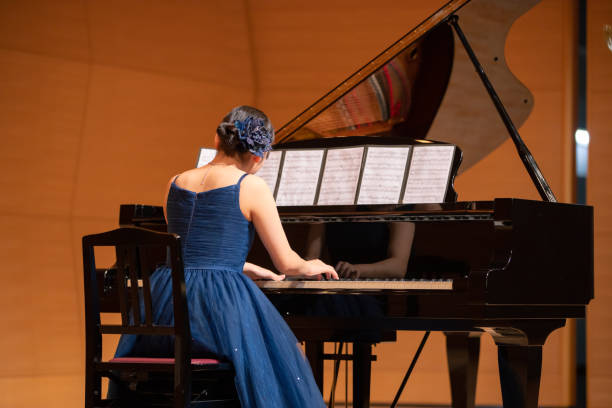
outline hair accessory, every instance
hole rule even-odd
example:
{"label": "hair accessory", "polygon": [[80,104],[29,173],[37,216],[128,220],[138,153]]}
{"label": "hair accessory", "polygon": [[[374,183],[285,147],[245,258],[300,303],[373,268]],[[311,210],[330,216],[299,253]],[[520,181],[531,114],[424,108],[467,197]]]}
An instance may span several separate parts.
{"label": "hair accessory", "polygon": [[272,149],[271,145],[272,141],[272,133],[266,128],[263,120],[250,116],[243,120],[235,120],[234,125],[238,132],[238,138],[240,142],[246,150],[259,157],[263,157],[264,153]]}

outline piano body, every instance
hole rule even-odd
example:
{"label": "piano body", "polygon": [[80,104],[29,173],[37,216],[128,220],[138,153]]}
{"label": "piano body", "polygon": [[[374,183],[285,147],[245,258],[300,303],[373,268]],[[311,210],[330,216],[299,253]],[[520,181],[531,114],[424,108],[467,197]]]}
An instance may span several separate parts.
{"label": "piano body", "polygon": [[[388,280],[375,278],[338,281],[291,281],[259,283],[301,341],[306,342],[306,353],[321,389],[323,382],[323,342],[353,342],[353,354],[333,357],[353,359],[353,407],[369,407],[371,348],[377,342],[394,340],[397,330],[443,331],[446,335],[453,407],[474,407],[480,333],[490,333],[498,347],[499,371],[504,407],[537,407],[543,346],[549,333],[565,324],[567,318],[584,318],[586,306],[593,297],[593,207],[558,203],[516,128],[528,117],[533,101],[530,93],[511,74],[503,61],[504,38],[512,22],[540,0],[453,0],[277,131],[277,148],[294,149],[366,145],[409,145],[434,144],[436,139],[457,146],[444,202],[364,205],[278,207],[291,246],[304,257],[312,253],[313,241],[320,243],[315,254],[330,263],[377,264],[389,256],[390,246],[403,248],[410,255],[401,279]],[[507,198],[470,202],[457,201],[452,179],[499,145],[510,136],[543,201]],[[166,227],[160,206],[122,205],[119,224],[161,229]],[[487,57],[487,73],[501,85],[500,92],[509,108],[507,112],[483,71],[480,77],[474,73],[483,70],[475,55]],[[256,240],[249,256],[250,261],[271,268],[271,262],[260,242]],[[393,242],[397,231],[411,225],[412,240]],[[472,51],[466,37],[475,37],[476,52]]]}

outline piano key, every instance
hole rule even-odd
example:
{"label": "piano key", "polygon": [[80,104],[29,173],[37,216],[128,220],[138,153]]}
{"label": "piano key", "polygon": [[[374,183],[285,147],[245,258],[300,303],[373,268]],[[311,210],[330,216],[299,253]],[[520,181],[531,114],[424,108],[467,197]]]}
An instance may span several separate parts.
{"label": "piano key", "polygon": [[438,279],[434,280],[416,279],[397,279],[342,279],[340,280],[293,280],[273,281],[261,280],[256,282],[257,286],[262,289],[279,290],[288,289],[336,291],[343,291],[347,290],[356,291],[418,291],[422,290],[453,291],[453,279]]}

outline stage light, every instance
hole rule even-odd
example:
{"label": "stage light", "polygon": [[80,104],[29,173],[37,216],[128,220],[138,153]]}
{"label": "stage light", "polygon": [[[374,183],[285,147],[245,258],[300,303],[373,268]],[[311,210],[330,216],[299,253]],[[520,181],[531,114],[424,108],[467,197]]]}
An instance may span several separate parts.
{"label": "stage light", "polygon": [[590,136],[588,131],[584,129],[577,129],[575,133],[575,140],[578,145],[588,146],[590,141]]}

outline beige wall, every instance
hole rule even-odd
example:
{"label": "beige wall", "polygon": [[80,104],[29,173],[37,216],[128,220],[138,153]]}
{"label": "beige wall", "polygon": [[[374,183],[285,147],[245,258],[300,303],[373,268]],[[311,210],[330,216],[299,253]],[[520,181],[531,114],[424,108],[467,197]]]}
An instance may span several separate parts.
{"label": "beige wall", "polygon": [[[235,104],[254,104],[267,111],[278,127],[436,9],[443,1],[312,0],[304,11],[302,4],[275,0],[190,1],[0,0],[0,187],[4,192],[0,201],[0,230],[4,231],[0,252],[6,270],[0,276],[0,323],[4,329],[0,345],[6,356],[0,371],[0,407],[81,406],[83,367],[81,235],[116,227],[118,204],[129,202],[159,204],[167,177],[194,164],[199,146],[210,144],[218,119]],[[570,201],[572,194],[568,171],[572,166],[570,136],[573,117],[572,50],[576,2],[570,0],[545,0],[517,22],[509,32],[506,55],[511,70],[533,92],[536,106],[521,132],[561,201]],[[461,200],[509,197],[538,197],[508,141],[456,181]],[[450,398],[442,336],[434,334],[403,396],[405,402],[448,403]],[[596,137],[596,122],[602,134],[610,129],[605,100],[611,90],[605,73],[612,55],[600,52],[601,68],[588,71],[608,88],[591,83],[590,106],[593,138],[600,148],[591,158],[591,202],[605,202],[606,136]],[[401,333],[398,343],[377,346],[380,361],[374,364],[373,399],[389,402],[420,337],[419,333]],[[568,405],[568,333],[556,331],[545,349],[541,404]],[[484,338],[477,398],[478,404],[494,404],[500,401],[495,352],[491,339]],[[609,377],[604,364],[599,369],[590,361],[593,396],[596,392],[605,407],[605,388]],[[590,326],[606,327],[603,284],[598,282],[597,300]],[[590,334],[590,349],[606,354],[599,330]],[[605,246],[598,243],[598,273],[605,271]],[[602,9],[609,3],[599,0],[592,6]],[[598,217],[604,215],[603,205],[598,207]]]}
{"label": "beige wall", "polygon": [[23,1],[1,0],[0,5],[0,103],[1,167],[0,229],[5,234],[0,249],[5,268],[0,278],[2,289],[0,323],[3,328],[0,345],[7,358],[0,370],[0,407],[83,406],[83,359],[82,276],[80,236],[117,226],[118,204],[128,202],[161,203],[162,187],[171,174],[194,164],[198,147],[210,140],[220,117],[234,105],[254,102],[254,76],[249,44],[246,3],[239,1],[198,2],[136,1]]}
{"label": "beige wall", "polygon": [[612,2],[604,0],[592,0],[588,3],[587,62],[587,126],[590,132],[591,139],[587,188],[588,202],[595,207],[595,298],[590,307],[587,320],[587,361],[589,406],[600,408],[609,407],[612,403],[612,354],[609,349],[612,342],[612,196],[609,183],[612,178],[612,167],[610,163],[612,152],[612,52],[604,45],[603,24],[612,25]]}

